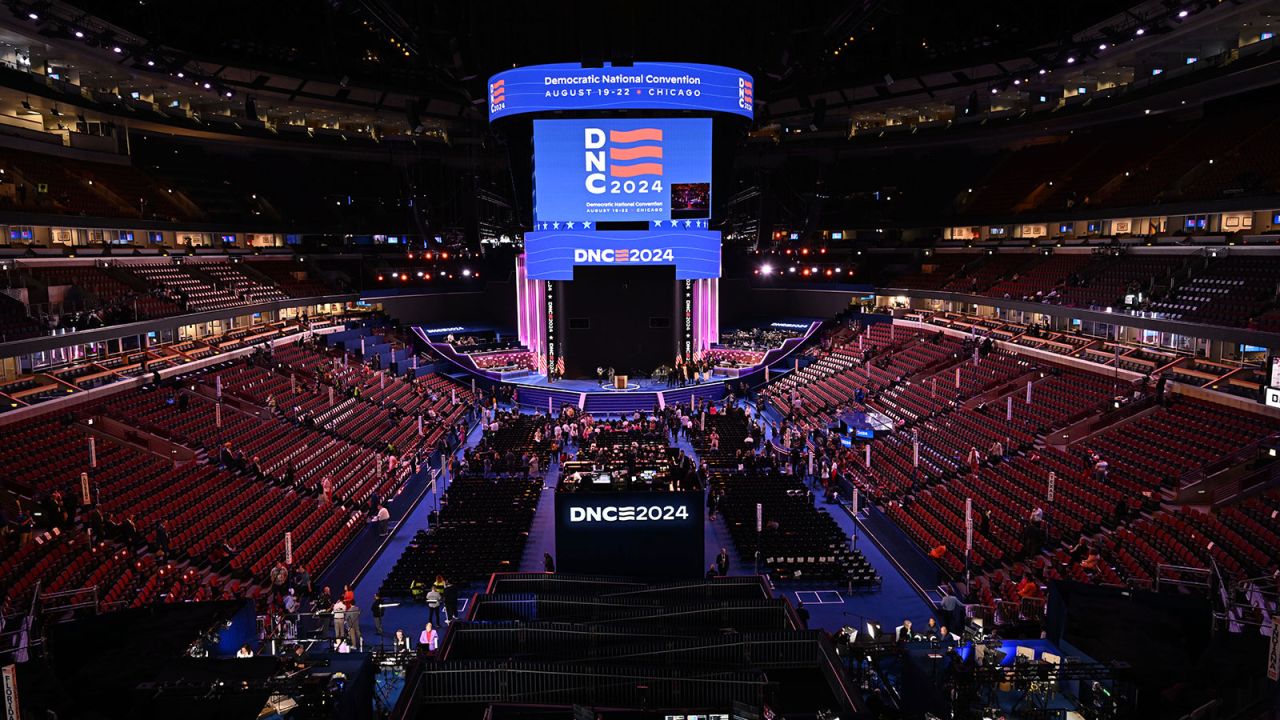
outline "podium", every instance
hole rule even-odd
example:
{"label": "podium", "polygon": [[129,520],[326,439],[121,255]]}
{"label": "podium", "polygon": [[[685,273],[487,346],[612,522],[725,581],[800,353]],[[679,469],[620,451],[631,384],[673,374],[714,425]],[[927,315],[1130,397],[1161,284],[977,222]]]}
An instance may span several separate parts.
{"label": "podium", "polygon": [[614,388],[620,390],[625,390],[628,385],[628,375],[614,375]]}

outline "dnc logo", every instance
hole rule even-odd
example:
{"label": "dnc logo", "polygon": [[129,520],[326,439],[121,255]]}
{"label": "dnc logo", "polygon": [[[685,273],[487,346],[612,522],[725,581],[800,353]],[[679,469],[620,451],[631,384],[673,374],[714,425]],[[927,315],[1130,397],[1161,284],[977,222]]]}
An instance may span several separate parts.
{"label": "dnc logo", "polygon": [[495,82],[491,83],[489,87],[490,103],[490,112],[496,112],[505,108],[505,79],[500,79]]}
{"label": "dnc logo", "polygon": [[741,109],[749,111],[753,110],[753,85],[751,81],[743,77],[739,77],[738,84],[738,104]]}
{"label": "dnc logo", "polygon": [[[632,130],[607,130],[596,128],[584,128],[586,190],[593,194],[635,192],[661,191],[661,180],[663,173],[663,131],[659,128],[640,128]],[[650,176],[653,180],[632,180]]]}

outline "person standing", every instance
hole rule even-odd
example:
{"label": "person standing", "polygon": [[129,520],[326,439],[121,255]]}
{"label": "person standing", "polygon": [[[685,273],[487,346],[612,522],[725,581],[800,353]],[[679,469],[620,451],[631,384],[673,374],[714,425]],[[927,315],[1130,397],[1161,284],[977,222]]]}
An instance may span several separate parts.
{"label": "person standing", "polygon": [[347,608],[344,613],[344,623],[346,627],[348,641],[351,646],[353,651],[360,651],[362,644],[362,637],[360,625],[360,620],[361,610],[353,601]]}
{"label": "person standing", "polygon": [[544,552],[544,571],[547,573],[555,573],[555,564],[553,556],[548,552]]}
{"label": "person standing", "polygon": [[716,568],[718,575],[723,576],[727,576],[729,567],[729,557],[726,548],[722,547],[715,560]]}
{"label": "person standing", "polygon": [[332,606],[334,632],[336,641],[340,640],[345,637],[346,633],[345,622],[345,612],[347,608],[342,599],[338,599]]}
{"label": "person standing", "polygon": [[383,605],[383,601],[380,593],[375,593],[371,606],[371,613],[374,623],[375,632],[380,638],[383,634],[383,629],[382,622],[385,612]]}
{"label": "person standing", "polygon": [[442,624],[442,617],[441,606],[443,602],[443,594],[433,586],[426,596],[426,601],[428,609],[428,628],[433,624],[438,626]]}
{"label": "person standing", "polygon": [[452,623],[457,619],[458,599],[458,588],[453,582],[447,582],[445,588],[443,595],[444,613],[446,623]]}

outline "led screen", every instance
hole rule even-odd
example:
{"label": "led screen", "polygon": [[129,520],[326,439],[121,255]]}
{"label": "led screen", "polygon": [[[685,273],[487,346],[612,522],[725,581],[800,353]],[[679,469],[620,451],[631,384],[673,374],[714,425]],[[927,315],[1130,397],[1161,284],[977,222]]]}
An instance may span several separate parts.
{"label": "led screen", "polygon": [[709,218],[710,212],[712,168],[712,120],[704,119],[631,119],[541,120],[534,121],[534,163],[535,221],[583,223]]}

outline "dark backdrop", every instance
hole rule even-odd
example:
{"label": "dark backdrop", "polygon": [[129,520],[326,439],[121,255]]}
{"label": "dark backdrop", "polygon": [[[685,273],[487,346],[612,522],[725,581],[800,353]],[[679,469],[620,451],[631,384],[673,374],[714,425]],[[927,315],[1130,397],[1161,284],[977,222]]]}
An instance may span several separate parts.
{"label": "dark backdrop", "polygon": [[659,365],[674,363],[679,325],[676,320],[676,282],[674,265],[626,268],[579,267],[574,270],[574,280],[563,284],[563,329],[566,377],[596,377],[596,368],[612,366],[618,374],[648,375]]}

